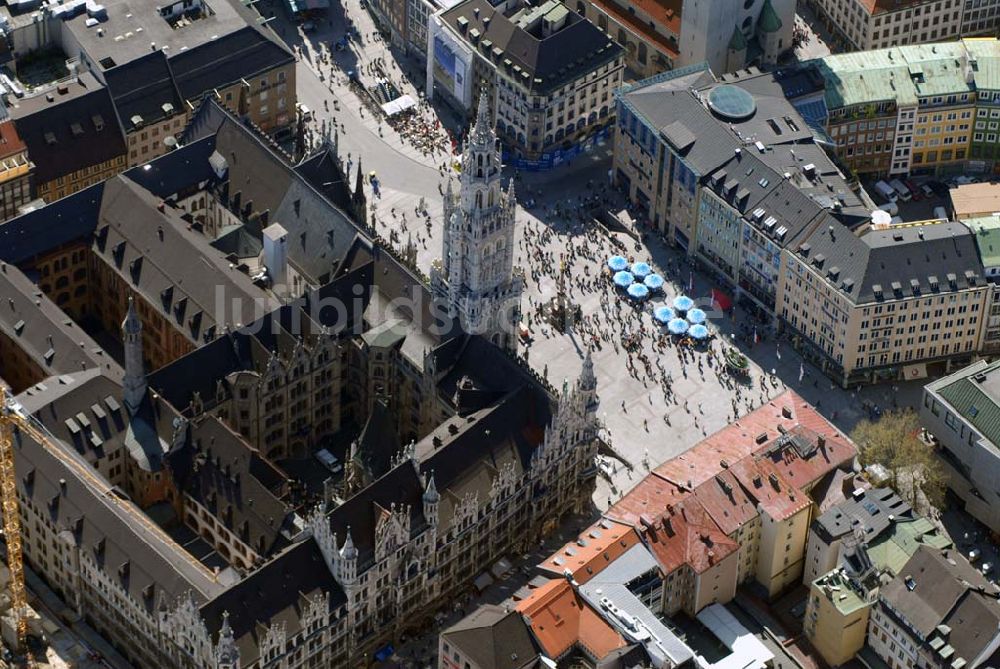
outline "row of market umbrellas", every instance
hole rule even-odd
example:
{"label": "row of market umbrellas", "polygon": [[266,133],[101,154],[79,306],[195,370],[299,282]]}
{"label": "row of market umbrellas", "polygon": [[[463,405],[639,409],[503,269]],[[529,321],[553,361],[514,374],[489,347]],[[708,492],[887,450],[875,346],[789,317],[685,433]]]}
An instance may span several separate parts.
{"label": "row of market umbrellas", "polygon": [[621,288],[627,288],[633,285],[642,285],[651,290],[657,290],[662,289],[664,282],[663,278],[656,274],[652,274],[645,276],[641,282],[636,283],[637,277],[632,273],[623,270],[618,272],[613,275],[613,281],[615,285]]}
{"label": "row of market umbrellas", "polygon": [[[656,308],[653,313],[654,319],[666,326],[670,333],[676,335],[687,334],[696,339],[706,339],[709,334],[708,328],[704,325],[708,315],[702,310],[697,308],[690,308],[687,312],[687,318],[678,317],[677,311],[685,311],[681,309],[676,309],[664,305]],[[674,302],[675,308],[679,301],[683,306],[693,302],[687,296],[679,296]]]}

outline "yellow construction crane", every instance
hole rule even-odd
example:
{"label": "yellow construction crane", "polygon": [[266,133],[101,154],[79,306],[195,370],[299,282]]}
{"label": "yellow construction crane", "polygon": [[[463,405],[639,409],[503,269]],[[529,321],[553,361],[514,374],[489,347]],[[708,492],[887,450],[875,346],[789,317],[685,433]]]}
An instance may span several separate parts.
{"label": "yellow construction crane", "polygon": [[9,404],[7,388],[0,384],[0,503],[2,503],[3,525],[7,550],[7,562],[9,570],[9,588],[12,614],[16,625],[18,652],[27,652],[28,610],[24,578],[21,525],[17,496],[17,479],[14,466],[14,446],[13,431],[15,427],[21,428],[30,433],[35,431],[22,416],[18,415]]}
{"label": "yellow construction crane", "polygon": [[[29,610],[27,603],[24,574],[21,527],[17,496],[17,478],[14,465],[14,429],[18,431],[58,460],[84,484],[93,489],[97,495],[123,512],[134,527],[144,529],[150,536],[166,544],[174,544],[173,539],[160,527],[154,523],[132,503],[116,494],[115,488],[82,461],[55,444],[56,439],[35,419],[25,413],[20,405],[12,401],[7,388],[0,382],[0,499],[2,503],[3,525],[7,548],[7,560],[10,573],[9,590],[17,634],[18,652],[24,653],[28,667],[36,666],[33,654],[27,644]],[[207,566],[185,552],[180,551],[189,564],[211,580],[216,576]]]}

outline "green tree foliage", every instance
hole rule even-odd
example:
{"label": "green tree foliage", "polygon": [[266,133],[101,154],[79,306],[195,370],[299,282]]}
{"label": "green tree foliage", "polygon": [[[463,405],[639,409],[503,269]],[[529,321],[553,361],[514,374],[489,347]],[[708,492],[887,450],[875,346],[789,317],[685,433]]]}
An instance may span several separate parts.
{"label": "green tree foliage", "polygon": [[921,427],[916,413],[910,409],[887,412],[876,420],[865,420],[858,424],[851,435],[859,450],[859,455],[862,465],[879,464],[885,467],[890,477],[890,484],[904,500],[921,513],[928,513],[931,507],[938,507],[943,503],[946,484],[946,476],[932,445],[921,440]]}

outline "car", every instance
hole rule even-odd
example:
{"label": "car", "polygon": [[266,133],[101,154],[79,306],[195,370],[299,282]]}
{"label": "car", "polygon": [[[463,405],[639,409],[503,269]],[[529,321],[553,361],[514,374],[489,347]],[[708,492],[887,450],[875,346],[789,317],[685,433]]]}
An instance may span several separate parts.
{"label": "car", "polygon": [[934,180],[927,183],[937,196],[942,197],[947,197],[949,194],[949,189],[948,185],[940,181]]}
{"label": "car", "polygon": [[316,25],[312,21],[308,21],[304,23],[303,22],[302,27],[303,31],[308,33],[316,31]]}
{"label": "car", "polygon": [[924,195],[929,198],[935,196],[935,190],[927,183],[921,185],[920,188]]}
{"label": "car", "polygon": [[912,195],[914,202],[923,199],[923,194],[920,188],[911,180],[905,180],[904,183]]}
{"label": "car", "polygon": [[981,556],[981,552],[978,548],[974,548],[968,552],[968,562],[972,563],[976,562]]}
{"label": "car", "polygon": [[983,575],[988,575],[992,570],[992,562],[985,562],[981,567],[980,571],[981,571]]}

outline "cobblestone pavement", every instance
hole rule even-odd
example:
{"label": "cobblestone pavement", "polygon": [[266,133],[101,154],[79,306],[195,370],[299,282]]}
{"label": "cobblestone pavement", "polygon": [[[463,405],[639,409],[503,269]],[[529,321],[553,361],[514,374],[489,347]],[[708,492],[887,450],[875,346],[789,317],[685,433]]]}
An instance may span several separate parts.
{"label": "cobblestone pavement", "polygon": [[[615,212],[624,209],[623,196],[609,187],[610,145],[550,172],[517,175],[515,186],[520,204],[516,263],[528,278],[523,310],[530,317],[533,340],[521,349],[534,368],[557,387],[577,377],[583,356],[595,333],[604,338],[594,355],[605,435],[625,463],[600,480],[593,501],[602,509],[637,483],[647,470],[682,452],[732,420],[734,408],[741,415],[791,387],[848,432],[864,414],[861,403],[866,400],[889,408],[893,401],[913,405],[919,396],[919,383],[867,388],[857,392],[843,391],[806,363],[785,343],[771,339],[765,327],[758,326],[759,343],[752,345],[752,317],[738,308],[733,316],[710,318],[709,325],[717,335],[713,347],[717,355],[723,345],[736,344],[752,358],[750,381],[743,385],[734,383],[706,353],[693,353],[683,364],[674,346],[660,347],[649,304],[634,310],[626,305],[601,277],[608,253],[622,250],[635,259],[646,260],[668,279],[664,294],[652,304],[667,303],[681,291],[708,307],[713,280],[688,265],[685,257],[650,234],[637,244],[635,230],[610,233],[580,209],[581,198],[598,196],[602,208]],[[376,119],[361,106],[340,71],[379,59],[391,64],[393,53],[380,39],[370,37],[374,26],[355,0],[345,0],[346,11],[365,41],[333,56],[340,64],[330,79],[330,66],[320,61],[321,46],[343,35],[345,16],[332,15],[331,22],[304,36],[288,23],[277,26],[304,54],[297,71],[299,98],[315,112],[317,127],[334,119],[344,130],[340,135],[340,153],[356,173],[359,154],[365,172],[376,171],[382,186],[378,197],[369,192],[370,208],[377,232],[399,248],[411,238],[417,249],[417,264],[425,273],[440,254],[443,223],[440,193],[448,179],[449,146],[427,155],[383,124],[381,136]],[[556,273],[564,261],[569,270],[568,293],[587,321],[559,333],[543,322],[538,308],[556,295]],[[386,67],[401,90],[419,96],[417,89],[390,64]],[[636,337],[632,355],[624,351],[624,337]],[[420,111],[429,118],[436,110],[427,106]],[[427,214],[417,216],[421,199]],[[403,67],[416,71],[415,65],[406,60]],[[648,373],[641,357],[650,362]]]}

